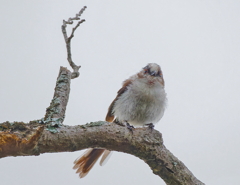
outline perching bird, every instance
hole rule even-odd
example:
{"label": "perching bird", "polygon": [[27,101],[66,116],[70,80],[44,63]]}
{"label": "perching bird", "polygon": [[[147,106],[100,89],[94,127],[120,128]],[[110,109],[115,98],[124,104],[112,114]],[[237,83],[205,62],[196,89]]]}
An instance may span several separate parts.
{"label": "perching bird", "polygon": [[[164,88],[164,82],[163,75],[161,69],[159,65],[154,63],[150,63],[145,67],[138,73],[132,76],[128,79],[124,81],[121,89],[117,92],[117,96],[110,105],[106,117],[106,121],[111,122],[127,123],[128,126],[143,126],[147,125],[151,127],[161,119],[164,113],[165,108],[167,99],[166,94]],[[79,173],[80,178],[85,177],[94,165],[100,156],[103,154],[100,164],[101,166],[106,160],[108,156],[109,158],[110,151],[103,149],[91,148],[86,151],[82,156],[75,160],[73,169],[77,169],[77,173]]]}

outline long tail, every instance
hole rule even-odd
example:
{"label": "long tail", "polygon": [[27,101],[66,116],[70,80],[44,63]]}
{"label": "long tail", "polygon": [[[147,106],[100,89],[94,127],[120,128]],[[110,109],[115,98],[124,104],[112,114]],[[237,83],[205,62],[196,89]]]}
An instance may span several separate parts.
{"label": "long tail", "polygon": [[76,173],[79,173],[79,177],[81,178],[85,177],[97,161],[102,154],[103,154],[103,156],[100,162],[100,165],[103,165],[109,157],[110,151],[103,149],[96,149],[90,148],[92,149],[89,149],[81,156],[74,161],[74,165],[73,169],[77,169]]}

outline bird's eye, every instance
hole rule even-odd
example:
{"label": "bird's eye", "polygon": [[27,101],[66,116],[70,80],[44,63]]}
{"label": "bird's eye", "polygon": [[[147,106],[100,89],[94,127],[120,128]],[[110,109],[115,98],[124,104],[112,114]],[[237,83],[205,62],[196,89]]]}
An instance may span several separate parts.
{"label": "bird's eye", "polygon": [[152,71],[152,73],[149,69],[148,72],[151,76],[157,77],[161,77],[161,72],[159,70],[158,72]]}

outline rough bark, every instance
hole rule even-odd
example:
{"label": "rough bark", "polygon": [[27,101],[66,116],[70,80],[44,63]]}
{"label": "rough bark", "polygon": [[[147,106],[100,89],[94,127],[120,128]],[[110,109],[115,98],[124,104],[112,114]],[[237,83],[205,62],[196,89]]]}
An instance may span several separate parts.
{"label": "rough bark", "polygon": [[203,184],[189,171],[187,167],[170,152],[163,144],[162,134],[156,130],[152,130],[148,128],[135,128],[132,134],[126,127],[111,123],[100,121],[87,124],[86,125],[70,126],[65,125],[58,128],[56,133],[53,133],[47,130],[45,126],[38,123],[40,121],[33,121],[25,125],[23,122],[16,122],[11,124],[7,122],[1,124],[0,127],[2,131],[0,133],[0,157],[13,156],[18,156],[39,155],[43,153],[66,152],[81,150],[87,148],[104,148],[115,151],[123,152],[134,155],[147,163],[155,174],[161,177],[168,185],[198,185]]}

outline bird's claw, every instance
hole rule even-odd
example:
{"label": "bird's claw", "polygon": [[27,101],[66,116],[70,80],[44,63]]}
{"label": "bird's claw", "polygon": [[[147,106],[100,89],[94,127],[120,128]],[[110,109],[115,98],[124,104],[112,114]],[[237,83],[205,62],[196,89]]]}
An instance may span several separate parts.
{"label": "bird's claw", "polygon": [[151,132],[154,128],[154,127],[153,123],[149,123],[144,125],[149,126],[147,127],[151,129]]}
{"label": "bird's claw", "polygon": [[126,124],[126,125],[129,130],[133,133],[134,126],[130,125],[127,121]]}

